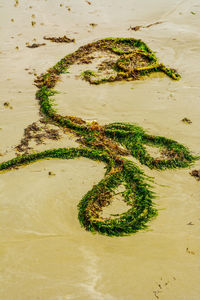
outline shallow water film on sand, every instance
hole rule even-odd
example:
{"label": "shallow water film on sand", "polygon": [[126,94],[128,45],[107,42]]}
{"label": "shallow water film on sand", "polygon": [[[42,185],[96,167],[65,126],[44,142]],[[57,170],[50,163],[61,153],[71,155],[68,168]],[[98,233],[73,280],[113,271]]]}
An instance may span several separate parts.
{"label": "shallow water film on sand", "polygon": [[196,1],[169,1],[165,3],[157,0],[136,2],[128,0],[125,6],[119,1],[39,1],[0,1],[2,42],[0,52],[1,75],[0,118],[0,176],[1,268],[0,299],[174,299],[199,299],[200,266],[199,261],[199,196],[200,188],[198,177],[200,166],[199,159],[199,70],[198,66],[200,42],[198,30],[199,24],[200,4]]}

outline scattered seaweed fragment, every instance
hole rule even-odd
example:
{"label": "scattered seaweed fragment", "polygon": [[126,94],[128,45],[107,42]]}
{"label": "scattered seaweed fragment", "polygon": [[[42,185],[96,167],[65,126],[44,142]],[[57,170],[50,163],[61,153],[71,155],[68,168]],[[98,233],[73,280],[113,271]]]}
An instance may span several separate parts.
{"label": "scattered seaweed fragment", "polygon": [[4,102],[4,104],[3,104],[5,108],[13,109],[12,104],[11,106],[10,102]]}
{"label": "scattered seaweed fragment", "polygon": [[19,1],[17,0],[15,0],[14,8],[15,6],[16,8],[19,4]]}
{"label": "scattered seaweed fragment", "polygon": [[32,48],[36,48],[47,45],[44,43],[33,43],[32,45],[28,45],[25,47]]}
{"label": "scattered seaweed fragment", "polygon": [[35,141],[36,144],[43,144],[46,139],[57,140],[61,138],[61,137],[58,130],[56,129],[49,128],[45,123],[42,125],[38,123],[38,124],[35,122],[31,124],[28,127],[24,129],[24,135],[20,142],[20,144],[15,147],[15,148],[19,154],[20,153],[28,154],[29,150],[33,149],[29,145],[31,140]]}
{"label": "scattered seaweed fragment", "polygon": [[142,28],[149,28],[155,25],[158,25],[164,23],[160,21],[156,21],[158,22],[155,22],[145,26],[141,25],[137,26],[139,25],[135,26],[130,26],[128,30],[132,30],[137,31],[141,29]]}
{"label": "scattered seaweed fragment", "polygon": [[[78,205],[79,212],[78,216],[80,223],[86,230],[110,236],[124,236],[146,228],[149,221],[157,215],[157,210],[154,203],[155,196],[152,190],[150,178],[134,163],[124,156],[132,155],[142,163],[152,169],[164,170],[190,166],[198,157],[193,156],[187,148],[173,140],[160,136],[155,136],[148,133],[142,128],[136,125],[127,123],[113,123],[102,126],[95,121],[89,123],[77,116],[63,116],[57,113],[51,98],[57,93],[54,89],[61,75],[67,71],[72,65],[80,63],[84,64],[89,56],[92,62],[95,58],[94,53],[98,52],[115,55],[116,59],[110,63],[97,66],[97,71],[87,70],[82,74],[83,79],[92,84],[100,84],[106,82],[137,80],[153,72],[163,72],[173,80],[178,80],[181,76],[173,69],[169,69],[159,62],[155,55],[143,41],[131,38],[109,38],[90,43],[81,47],[73,53],[69,54],[60,60],[57,64],[35,79],[35,84],[38,88],[36,96],[39,102],[40,112],[45,118],[47,123],[51,123],[75,134],[81,146],[77,148],[63,148],[48,150],[37,153],[21,155],[0,164],[0,171],[7,170],[31,163],[43,159],[57,158],[62,159],[74,159],[80,157],[84,157],[105,163],[106,170],[104,178],[97,184],[83,197]],[[121,186],[125,187],[121,195],[125,203],[129,204],[129,209],[121,214],[117,214],[115,218],[109,217],[102,217],[101,213],[104,207],[110,204],[117,190]],[[38,134],[39,128],[33,123],[25,132],[25,136],[29,139]],[[157,147],[161,154],[157,159],[148,152],[148,147]],[[101,73],[111,69],[115,73],[106,77],[101,77]]]}
{"label": "scattered seaweed fragment", "polygon": [[48,37],[44,36],[43,38],[46,40],[50,40],[51,42],[60,43],[70,43],[75,42],[75,41],[74,37],[73,39],[68,38],[65,34],[63,37]]}
{"label": "scattered seaweed fragment", "polygon": [[188,117],[187,119],[186,117],[182,119],[182,122],[186,124],[192,124],[192,122]]}
{"label": "scattered seaweed fragment", "polygon": [[190,172],[190,175],[196,178],[197,181],[200,181],[200,170],[192,170],[194,171]]}
{"label": "scattered seaweed fragment", "polygon": [[98,25],[95,23],[90,23],[89,25],[94,28],[95,27]]}

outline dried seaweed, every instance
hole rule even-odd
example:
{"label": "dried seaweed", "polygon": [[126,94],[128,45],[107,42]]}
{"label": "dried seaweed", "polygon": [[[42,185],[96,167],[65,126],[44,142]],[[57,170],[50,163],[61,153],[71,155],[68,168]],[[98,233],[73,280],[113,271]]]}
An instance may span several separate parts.
{"label": "dried seaweed", "polygon": [[68,38],[65,34],[63,37],[45,37],[44,35],[43,39],[48,40],[52,41],[50,42],[61,43],[70,43],[75,42],[75,41],[74,37],[73,39]]}

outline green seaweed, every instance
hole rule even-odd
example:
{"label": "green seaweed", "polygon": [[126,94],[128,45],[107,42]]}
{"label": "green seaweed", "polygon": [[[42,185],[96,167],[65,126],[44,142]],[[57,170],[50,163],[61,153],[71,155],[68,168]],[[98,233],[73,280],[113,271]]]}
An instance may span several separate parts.
{"label": "green seaweed", "polygon": [[[155,197],[150,184],[151,180],[137,165],[123,157],[130,154],[151,169],[162,170],[166,169],[183,168],[190,166],[198,157],[193,156],[187,148],[173,140],[160,136],[154,136],[149,134],[142,128],[136,125],[127,123],[114,123],[103,126],[94,121],[88,124],[80,118],[69,116],[61,116],[56,112],[52,98],[57,92],[54,88],[62,73],[66,73],[70,66],[78,62],[82,57],[86,57],[95,51],[99,51],[117,54],[118,58],[112,69],[117,73],[108,77],[99,78],[94,71],[87,70],[82,73],[82,78],[92,84],[98,84],[122,80],[139,80],[141,76],[148,75],[153,72],[163,72],[173,80],[177,80],[181,77],[174,69],[170,69],[159,63],[155,55],[143,41],[131,38],[108,38],[84,45],[73,53],[67,55],[45,73],[36,78],[35,84],[39,89],[36,94],[36,99],[38,99],[41,113],[46,118],[47,122],[52,122],[56,125],[69,130],[81,139],[82,148],[64,148],[48,150],[42,152],[19,156],[0,164],[0,171],[6,171],[19,166],[26,165],[44,159],[73,159],[83,157],[104,163],[106,167],[105,177],[84,196],[78,205],[79,212],[78,216],[80,223],[86,230],[112,236],[124,236],[146,228],[149,221],[157,215],[157,210],[153,201]],[[119,185],[124,185],[125,190],[122,194],[124,201],[132,207],[127,212],[106,218],[101,217],[102,208],[110,204],[115,195],[115,191]],[[159,148],[162,154],[161,158],[153,158],[146,148],[147,145]],[[137,65],[138,59],[142,66]]]}

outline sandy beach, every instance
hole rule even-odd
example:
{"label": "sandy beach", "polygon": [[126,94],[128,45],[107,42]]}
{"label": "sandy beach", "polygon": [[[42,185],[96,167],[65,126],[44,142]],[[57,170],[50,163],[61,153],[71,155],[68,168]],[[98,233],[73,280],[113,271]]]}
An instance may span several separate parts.
{"label": "sandy beach", "polygon": [[[105,176],[104,164],[84,158],[67,161],[60,159],[40,161],[21,168],[0,174],[0,300],[142,300],[200,300],[200,182],[190,175],[191,170],[200,169],[200,161],[190,168],[160,171],[151,170],[136,161],[146,174],[154,178],[153,189],[156,194],[155,202],[158,210],[158,216],[149,223],[149,229],[126,237],[110,237],[90,233],[80,226],[77,216],[78,212],[77,205],[83,196]],[[55,95],[56,109],[60,114],[80,117],[88,121],[96,120],[100,125],[115,122],[128,122],[137,124],[152,134],[171,138],[188,147],[194,155],[200,155],[200,32],[200,4],[198,0],[140,0],[109,0],[60,0],[8,1],[0,0],[0,30],[1,34],[0,55],[0,163],[8,160],[16,156],[16,146],[20,144],[25,129],[29,125],[40,120],[39,106],[35,96],[37,89],[34,85],[35,77],[54,65],[64,56],[76,50],[81,46],[108,37],[130,37],[143,40],[156,54],[160,61],[169,67],[174,68],[182,75],[180,81],[174,81],[164,75],[154,74],[146,79],[138,81],[106,83],[98,86],[89,84],[76,76],[77,69],[73,69],[71,73],[63,74],[56,87],[60,93]],[[79,147],[75,136],[58,128],[59,140],[47,139],[41,144],[32,141],[30,152],[63,147]],[[45,36],[60,37],[64,35],[75,39],[75,43],[53,43],[42,38]],[[36,48],[27,48],[28,43],[45,43],[46,45]],[[192,120],[190,125],[181,121],[185,118]],[[129,30],[130,27],[143,26],[136,30]],[[161,22],[149,27],[147,25]]]}

